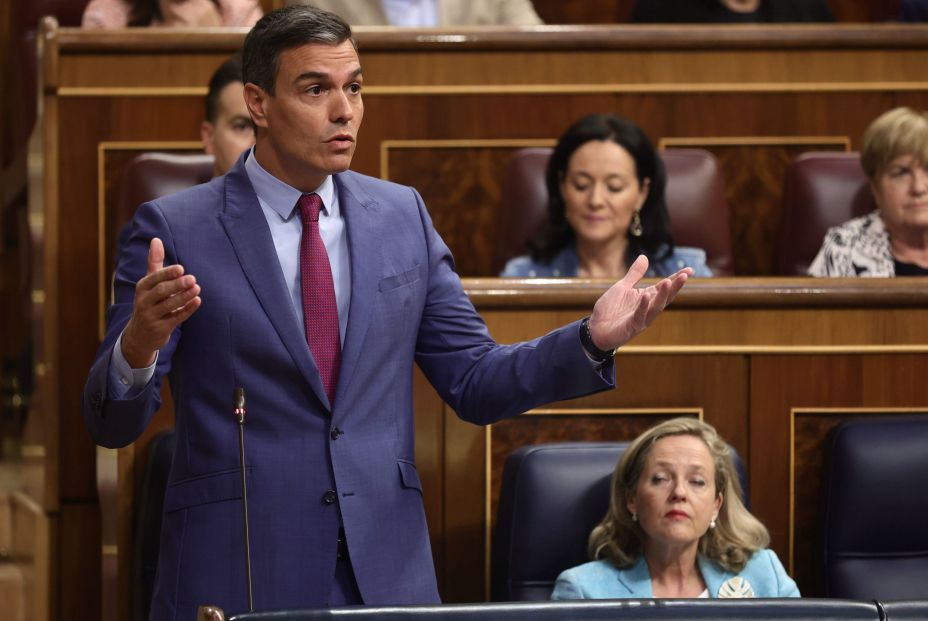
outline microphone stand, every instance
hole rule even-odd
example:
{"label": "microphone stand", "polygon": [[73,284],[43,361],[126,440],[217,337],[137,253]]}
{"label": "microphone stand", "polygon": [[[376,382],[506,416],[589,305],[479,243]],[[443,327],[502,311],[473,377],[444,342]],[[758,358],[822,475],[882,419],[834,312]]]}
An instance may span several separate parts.
{"label": "microphone stand", "polygon": [[245,556],[246,569],[247,591],[249,612],[254,612],[250,552],[250,542],[245,461],[244,434],[244,420],[246,412],[245,401],[245,393],[243,387],[236,387],[233,394],[234,412],[238,422],[240,458],[240,463],[244,532]]}

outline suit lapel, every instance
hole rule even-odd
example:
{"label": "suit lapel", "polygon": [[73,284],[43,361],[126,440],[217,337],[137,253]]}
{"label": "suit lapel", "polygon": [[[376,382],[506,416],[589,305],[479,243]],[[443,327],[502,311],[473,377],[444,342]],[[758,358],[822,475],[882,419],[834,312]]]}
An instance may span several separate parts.
{"label": "suit lapel", "polygon": [[720,590],[724,582],[736,575],[727,571],[700,555],[697,558],[698,565],[707,587],[708,593],[710,598],[717,598]]}
{"label": "suit lapel", "polygon": [[652,598],[653,594],[651,582],[651,577],[645,560],[642,555],[635,564],[618,572],[618,581],[628,590],[632,597],[639,598]]}
{"label": "suit lapel", "polygon": [[372,311],[376,298],[380,272],[379,267],[382,235],[380,231],[379,204],[357,182],[351,172],[334,175],[341,210],[346,222],[351,266],[351,294],[350,307],[336,393],[336,403],[344,403],[344,396],[349,389],[357,363],[364,350],[364,340],[370,324]]}
{"label": "suit lapel", "polygon": [[242,269],[258,300],[295,363],[325,407],[330,407],[316,366],[311,356],[305,337],[293,313],[291,300],[282,276],[279,262],[265,217],[244,168],[244,158],[241,158],[225,178],[224,206],[219,218],[231,242]]}

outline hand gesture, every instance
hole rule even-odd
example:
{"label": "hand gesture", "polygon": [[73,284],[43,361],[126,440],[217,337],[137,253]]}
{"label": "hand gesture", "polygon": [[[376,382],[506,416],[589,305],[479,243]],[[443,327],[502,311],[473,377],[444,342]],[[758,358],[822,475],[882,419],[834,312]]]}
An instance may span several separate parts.
{"label": "hand gesture", "polygon": [[165,255],[163,243],[159,238],[153,238],[149,247],[147,274],[139,280],[136,286],[133,311],[122,336],[121,345],[123,356],[132,368],[144,368],[154,363],[157,351],[167,343],[174,329],[193,314],[201,305],[200,288],[193,275],[184,275],[183,265],[163,266]]}
{"label": "hand gesture", "polygon": [[624,344],[643,331],[672,300],[693,272],[692,268],[685,268],[653,285],[643,289],[636,289],[635,286],[648,270],[648,260],[644,255],[640,255],[631,266],[625,276],[604,293],[595,303],[589,324],[590,334],[595,345],[604,350],[612,350]]}

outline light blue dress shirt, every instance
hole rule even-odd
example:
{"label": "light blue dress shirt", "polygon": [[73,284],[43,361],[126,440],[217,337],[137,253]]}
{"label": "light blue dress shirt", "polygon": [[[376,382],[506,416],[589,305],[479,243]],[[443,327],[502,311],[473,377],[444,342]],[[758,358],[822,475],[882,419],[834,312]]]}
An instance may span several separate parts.
{"label": "light blue dress shirt", "polygon": [[[269,227],[284,279],[289,291],[294,311],[294,319],[303,328],[303,308],[299,260],[302,225],[297,204],[302,192],[271,175],[260,165],[252,149],[247,156],[245,168]],[[323,206],[319,220],[320,235],[328,253],[334,285],[339,318],[340,339],[344,345],[351,295],[350,280],[350,260],[346,229],[333,179],[330,174],[314,192],[322,198]],[[121,335],[114,347],[110,366],[109,397],[115,399],[130,398],[147,384],[154,374],[155,364],[142,369],[132,369],[121,354]]]}

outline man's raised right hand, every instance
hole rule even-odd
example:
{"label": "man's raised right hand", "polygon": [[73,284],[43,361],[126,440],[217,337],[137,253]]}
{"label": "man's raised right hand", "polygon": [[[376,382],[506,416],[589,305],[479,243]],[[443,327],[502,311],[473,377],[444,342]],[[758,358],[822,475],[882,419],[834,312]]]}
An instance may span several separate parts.
{"label": "man's raised right hand", "polygon": [[155,362],[157,351],[167,344],[174,329],[193,314],[201,306],[200,289],[193,275],[185,275],[183,266],[178,264],[164,267],[164,247],[160,238],[153,238],[149,249],[147,274],[136,283],[133,311],[122,335],[121,346],[123,356],[130,366],[135,369],[147,367]]}

